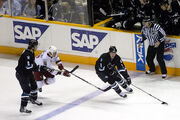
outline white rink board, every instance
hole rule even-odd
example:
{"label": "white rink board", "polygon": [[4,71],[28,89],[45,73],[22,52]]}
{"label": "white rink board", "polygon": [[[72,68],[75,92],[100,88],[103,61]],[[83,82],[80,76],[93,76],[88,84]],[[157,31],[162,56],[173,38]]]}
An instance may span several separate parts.
{"label": "white rink board", "polygon": [[[43,32],[39,38],[38,37],[39,44],[40,42],[39,50],[43,50],[48,48],[51,45],[55,45],[58,49],[60,53],[89,57],[98,57],[103,53],[107,51],[110,45],[114,45],[116,46],[118,50],[118,54],[122,57],[123,60],[129,62],[136,63],[136,57],[135,46],[134,33],[129,33],[110,31],[93,29],[89,28],[85,28],[63,25],[46,23],[29,21],[16,19],[6,18],[2,17],[4,18],[0,18],[0,27],[1,25],[0,34],[0,46],[7,46],[25,48],[28,46],[25,44],[15,42],[14,31],[15,27],[13,26],[13,22],[21,22],[33,24],[38,25],[36,26],[43,25],[48,26],[44,33]],[[167,66],[170,67],[180,68],[180,56],[178,56],[178,51],[180,51],[180,39],[170,38],[171,40],[172,41],[176,43],[176,48],[173,48],[170,52],[170,54],[173,54],[173,58],[171,61],[167,62]],[[78,31],[87,31],[87,35],[83,33],[79,35],[80,37],[75,36],[83,43],[82,49],[81,51],[77,50],[74,49],[72,45],[72,29],[74,29]],[[96,41],[87,43],[90,39],[90,36],[93,37],[96,35],[100,37],[104,35],[102,38],[101,43],[99,38],[91,39]],[[87,50],[92,50],[91,52],[83,51],[83,50],[87,48],[88,44],[91,48]],[[146,49],[148,44],[146,41],[145,43],[145,47]],[[84,38],[88,38],[82,40],[82,35],[85,35]],[[32,33],[32,32],[31,28],[29,26],[30,34]],[[27,33],[24,33],[25,37],[27,37]],[[19,30],[20,31],[24,31],[23,29]],[[35,34],[37,34],[37,31],[35,31]],[[29,28],[26,25],[27,29]]]}

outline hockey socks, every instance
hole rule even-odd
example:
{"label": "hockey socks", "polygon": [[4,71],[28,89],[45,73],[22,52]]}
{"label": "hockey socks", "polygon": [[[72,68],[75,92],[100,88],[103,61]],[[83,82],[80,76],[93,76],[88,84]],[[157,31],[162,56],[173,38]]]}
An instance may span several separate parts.
{"label": "hockey socks", "polygon": [[32,104],[37,104],[35,105],[41,106],[42,104],[42,102],[39,102],[37,99],[37,91],[31,91],[30,98],[30,100]]}
{"label": "hockey socks", "polygon": [[126,94],[122,92],[117,83],[116,82],[111,85],[112,90],[113,88],[117,94],[124,98],[128,97],[127,96]]}

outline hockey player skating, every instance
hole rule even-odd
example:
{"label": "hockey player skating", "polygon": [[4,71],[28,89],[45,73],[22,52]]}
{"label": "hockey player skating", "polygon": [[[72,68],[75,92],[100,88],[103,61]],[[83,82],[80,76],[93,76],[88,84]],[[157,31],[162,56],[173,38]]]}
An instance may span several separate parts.
{"label": "hockey player skating", "polygon": [[[98,76],[102,81],[107,82],[111,85],[111,88],[113,88],[117,94],[124,98],[128,96],[120,89],[119,85],[125,89],[126,91],[130,92],[134,91],[127,85],[130,85],[131,83],[131,79],[124,65],[122,60],[121,60],[120,56],[116,54],[117,50],[115,46],[111,46],[109,49],[109,52],[102,54],[98,60],[96,62],[95,69]],[[119,75],[121,74],[124,78],[124,79]],[[117,69],[115,68],[116,66],[117,68]]]}
{"label": "hockey player skating", "polygon": [[34,72],[34,74],[38,88],[41,93],[42,91],[42,86],[47,85],[49,85],[55,82],[55,75],[63,75],[67,77],[70,77],[70,75],[68,71],[66,70],[64,70],[64,68],[60,59],[58,56],[57,48],[54,46],[50,46],[49,49],[46,50],[41,54],[35,58],[35,61],[37,65],[44,65],[48,67],[49,68],[54,69],[52,65],[52,62],[55,62],[59,69],[60,70],[54,70],[47,72]]}
{"label": "hockey player skating", "polygon": [[38,41],[31,39],[30,41],[29,39],[29,44],[27,49],[23,52],[18,61],[18,64],[16,68],[16,77],[18,80],[21,87],[23,91],[22,95],[21,96],[21,101],[20,112],[29,113],[33,112],[32,111],[27,109],[26,108],[27,105],[29,100],[34,104],[41,105],[43,104],[37,100],[37,87],[35,79],[33,73],[33,71],[46,71],[48,70],[47,67],[43,66],[36,65],[34,61],[35,57],[34,56],[34,51],[36,51],[38,45]]}

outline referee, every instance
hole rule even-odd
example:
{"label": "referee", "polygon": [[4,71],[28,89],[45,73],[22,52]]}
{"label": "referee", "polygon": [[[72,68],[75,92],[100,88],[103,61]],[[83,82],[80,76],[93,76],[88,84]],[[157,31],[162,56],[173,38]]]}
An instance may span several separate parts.
{"label": "referee", "polygon": [[163,58],[164,50],[164,42],[166,35],[165,31],[161,28],[159,24],[153,23],[151,18],[148,16],[143,20],[144,24],[144,25],[141,32],[142,36],[142,40],[138,46],[139,48],[143,42],[147,39],[149,41],[149,45],[148,47],[146,59],[149,68],[150,69],[146,71],[146,74],[151,74],[155,72],[155,65],[153,61],[156,55],[157,55],[157,60],[161,69],[162,77],[162,78],[166,78],[167,76],[167,72],[165,63]]}

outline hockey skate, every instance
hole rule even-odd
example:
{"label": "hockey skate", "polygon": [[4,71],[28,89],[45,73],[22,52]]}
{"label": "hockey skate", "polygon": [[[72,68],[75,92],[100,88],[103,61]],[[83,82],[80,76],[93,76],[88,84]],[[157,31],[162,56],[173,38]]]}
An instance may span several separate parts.
{"label": "hockey skate", "polygon": [[39,106],[43,105],[42,102],[40,102],[37,100],[30,99],[31,103],[34,104],[38,105]]}
{"label": "hockey skate", "polygon": [[38,92],[42,92],[42,88],[37,89],[40,91]]}
{"label": "hockey skate", "polygon": [[119,95],[120,96],[124,98],[128,97],[127,96],[124,92],[120,92]]}
{"label": "hockey skate", "polygon": [[33,111],[26,109],[26,107],[22,106],[21,106],[19,111],[22,113],[31,113]]}
{"label": "hockey skate", "polygon": [[124,88],[125,90],[131,93],[133,92],[133,89],[127,86],[128,87]]}
{"label": "hockey skate", "polygon": [[167,74],[162,74],[162,78],[165,79],[167,76]]}
{"label": "hockey skate", "polygon": [[156,73],[154,72],[150,72],[152,71],[148,70],[144,73],[150,75],[152,75]]}

